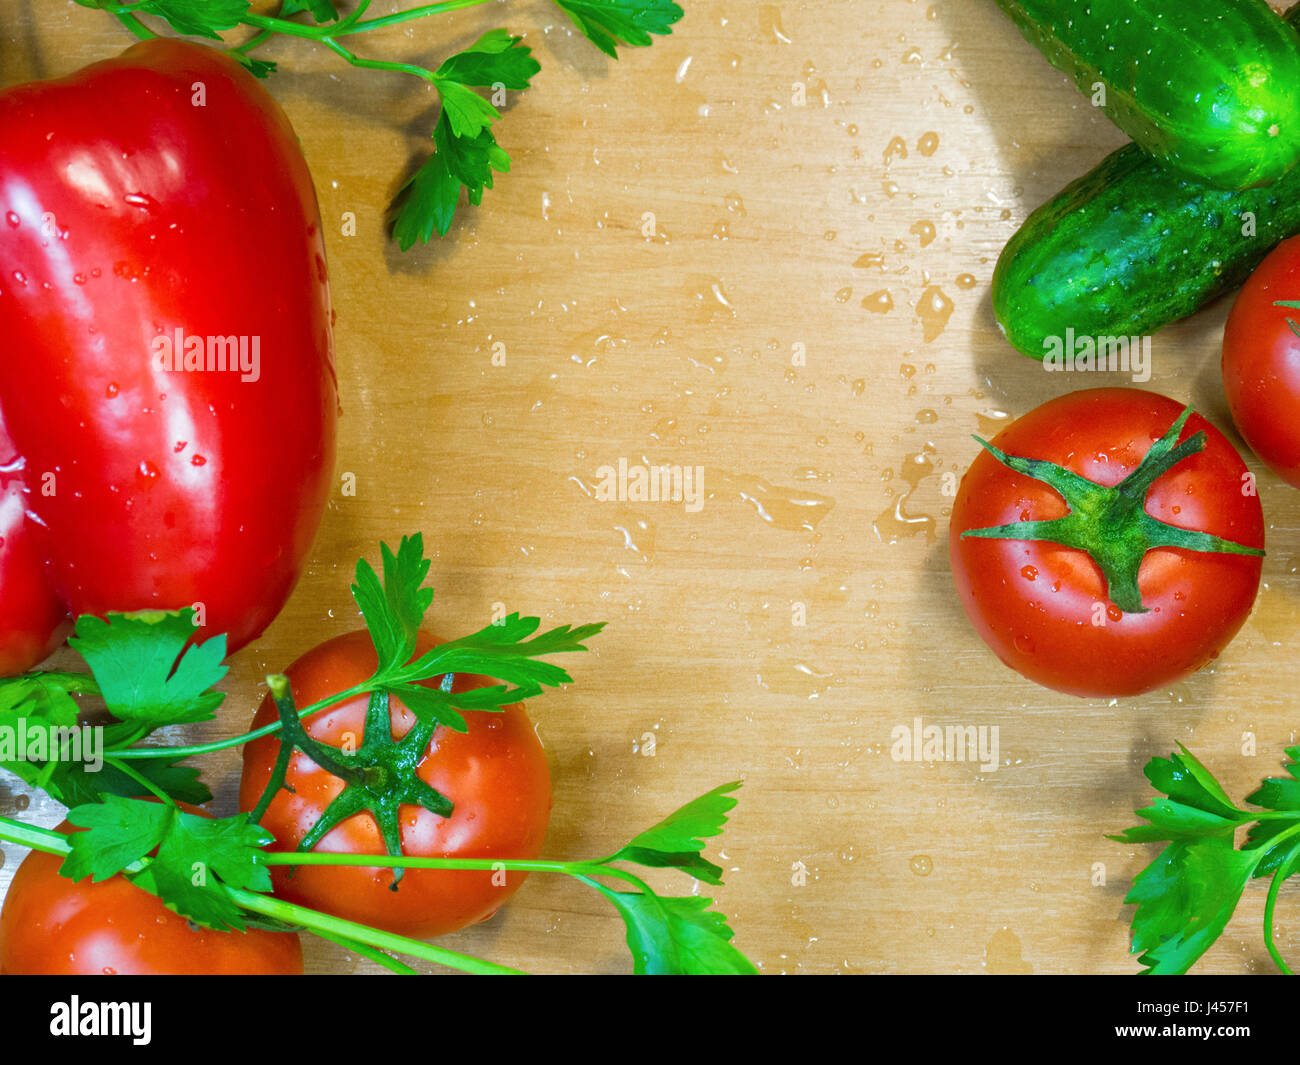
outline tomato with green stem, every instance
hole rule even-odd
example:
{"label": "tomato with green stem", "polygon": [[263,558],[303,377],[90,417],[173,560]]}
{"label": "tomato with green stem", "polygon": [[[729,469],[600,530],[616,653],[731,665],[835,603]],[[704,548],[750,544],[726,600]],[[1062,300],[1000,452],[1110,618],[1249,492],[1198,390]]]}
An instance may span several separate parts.
{"label": "tomato with green stem", "polygon": [[1264,539],[1263,514],[1252,476],[1231,444],[1205,419],[1168,398],[1137,389],[1111,388],[1073,392],[1045,403],[1009,426],[975,460],[959,486],[950,522],[949,556],[961,603],[980,636],[1005,664],[1046,687],[1082,696],[1127,696],[1162,687],[1203,667],[1221,652],[1248,617],[1259,587]]}
{"label": "tomato with green stem", "polygon": [[[11,704],[39,722],[75,729],[77,696],[93,694],[127,727],[104,735],[104,773],[74,772],[59,764],[0,763],[69,806],[76,833],[51,832],[0,816],[0,839],[64,858],[58,872],[71,880],[106,880],[120,874],[205,928],[239,931],[263,919],[303,928],[401,974],[414,971],[396,953],[483,974],[515,970],[269,894],[280,874],[315,869],[315,890],[356,889],[353,909],[393,911],[392,898],[377,907],[366,878],[383,869],[389,891],[406,886],[404,924],[422,933],[487,915],[528,872],[573,878],[604,896],[622,917],[637,973],[754,973],[755,967],[734,947],[728,921],[698,889],[682,896],[658,893],[630,867],[679,870],[701,884],[722,886],[724,870],[703,855],[707,840],[721,833],[741,782],[726,783],[690,801],[603,858],[536,859],[550,804],[549,781],[539,743],[515,702],[572,680],[550,657],[583,650],[603,624],[560,625],[539,633],[540,618],[508,614],[469,636],[439,644],[420,631],[434,592],[423,584],[431,565],[418,534],[381,547],[383,579],[365,559],[358,560],[352,592],[368,631],[333,641],[306,657],[318,673],[302,694],[323,696],[298,708],[289,676],[266,677],[276,719],[238,736],[198,745],[141,743],[164,725],[209,720],[222,700],[220,639],[192,645],[193,611],[79,617],[71,646],[90,670],[41,672],[12,681]],[[184,807],[184,797],[206,791],[180,761],[193,755],[261,741],[278,749],[272,765],[245,787],[246,812],[211,820]],[[311,794],[325,804],[301,829],[297,849],[268,850],[278,839],[261,822],[277,799]],[[316,723],[340,706],[354,716],[333,744],[310,736],[304,722]],[[405,853],[421,842],[420,813],[433,813],[446,857]],[[373,830],[356,851],[315,846],[367,827]],[[283,790],[292,773],[299,773],[299,791]],[[498,678],[498,684],[475,683],[478,674]],[[196,860],[207,872],[195,879]]]}
{"label": "tomato with green stem", "polygon": [[[549,770],[543,748],[521,705],[509,705],[498,711],[465,711],[466,733],[440,725],[424,736],[414,734],[423,726],[398,699],[372,694],[337,703],[303,720],[304,730],[330,768],[320,765],[300,749],[291,752],[283,784],[266,803],[261,801],[283,748],[279,736],[263,736],[245,745],[239,808],[254,811],[282,848],[346,854],[392,854],[444,858],[532,859],[541,853],[552,804]],[[387,868],[302,866],[272,870],[276,892],[281,898],[398,934],[422,938],[448,933],[491,917],[528,875],[522,871],[410,869],[399,875]],[[304,655],[284,671],[298,704],[305,707],[366,681],[376,671],[377,654],[366,630],[333,638]],[[404,753],[406,773],[391,763],[360,767],[361,757],[381,740],[399,743],[410,736],[415,745]],[[265,699],[252,723],[255,729],[273,722],[277,715],[274,692]],[[489,685],[490,681],[457,674],[454,691]],[[422,632],[416,648],[417,657],[439,642]],[[440,677],[424,683],[436,688]]]}

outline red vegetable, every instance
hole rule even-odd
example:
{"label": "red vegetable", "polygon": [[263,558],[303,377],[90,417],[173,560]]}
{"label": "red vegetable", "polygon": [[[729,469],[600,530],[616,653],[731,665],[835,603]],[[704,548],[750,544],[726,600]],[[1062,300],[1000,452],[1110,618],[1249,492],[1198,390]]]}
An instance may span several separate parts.
{"label": "red vegetable", "polygon": [[[0,911],[0,975],[301,975],[303,967],[299,935],[251,929],[244,933],[216,931],[195,926],[119,874],[97,883],[89,879],[75,882],[58,874],[63,858],[33,850],[16,870]],[[65,821],[59,831],[78,830]]]}
{"label": "red vegetable", "polygon": [[15,450],[0,420],[0,676],[24,672],[47,656],[62,639],[66,612],[50,586],[36,538],[37,530],[27,517],[23,459]]}
{"label": "red vegetable", "polygon": [[[1209,422],[1163,396],[1135,389],[1109,388],[1070,393],[1041,405],[998,434],[992,446],[1022,469],[1012,469],[987,449],[976,458],[960,485],[951,516],[949,547],[951,566],[963,606],[979,634],[1003,662],[1039,684],[1077,695],[1133,695],[1166,685],[1203,667],[1223,650],[1247,618],[1258,590],[1264,534],[1262,510],[1252,479],[1234,448]],[[1068,526],[1052,524],[1069,513],[1076,515]]]}
{"label": "red vegetable", "polygon": [[[522,706],[510,705],[499,712],[465,711],[466,734],[439,725],[416,769],[416,776],[455,804],[449,818],[416,805],[401,806],[400,829],[402,853],[413,857],[531,859],[540,855],[552,804],[549,770],[544,752]],[[272,870],[276,894],[281,898],[392,932],[422,938],[448,933],[492,916],[525,880],[526,873],[483,870],[406,870],[395,890],[391,868],[302,866],[292,870],[279,865]],[[298,707],[304,707],[362,682],[373,675],[378,661],[369,635],[364,629],[327,641],[298,659],[286,670]],[[294,850],[344,787],[342,780],[295,750],[285,779],[290,790],[279,790],[259,822],[276,837],[281,849]],[[364,740],[368,696],[360,696],[310,716],[304,723],[310,738],[334,747],[355,750]],[[331,853],[384,854],[386,849],[374,816],[364,811],[349,817],[328,832],[312,850]],[[245,745],[239,809],[253,810],[268,782],[281,745],[273,735]],[[393,737],[400,738],[413,726],[416,718],[395,698],[389,706]],[[256,713],[253,729],[277,719],[269,695]],[[491,682],[457,675],[455,691]],[[422,633],[416,652],[420,655],[439,642]]]}
{"label": "red vegetable", "polygon": [[1256,455],[1278,475],[1292,485],[1300,488],[1300,335],[1300,237],[1283,242],[1265,258],[1238,294],[1226,325],[1221,366],[1225,390],[1235,425]]}
{"label": "red vegetable", "polygon": [[[288,598],[323,512],[332,472],[337,404],[324,250],[313,186],[292,128],[274,101],[240,65],[208,48],[174,40],[154,40],[60,80],[19,86],[0,93],[0,336],[0,408],[21,461],[35,540],[55,593],[71,614],[196,606],[206,631],[229,633],[232,651],[260,634]],[[30,627],[0,616],[0,662],[12,672],[39,653]]]}

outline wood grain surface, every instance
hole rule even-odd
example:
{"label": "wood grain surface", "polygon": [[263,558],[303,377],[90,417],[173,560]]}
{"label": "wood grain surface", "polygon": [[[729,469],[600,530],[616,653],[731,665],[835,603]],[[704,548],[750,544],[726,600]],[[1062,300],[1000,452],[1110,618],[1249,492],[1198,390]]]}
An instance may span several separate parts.
{"label": "wood grain surface", "polygon": [[[576,682],[529,704],[551,758],[556,800],[547,852],[557,857],[601,855],[688,798],[730,779],[746,781],[720,853],[728,884],[716,894],[743,948],[766,973],[1131,972],[1124,892],[1154,851],[1106,841],[1148,797],[1143,763],[1185,742],[1239,798],[1278,767],[1282,745],[1296,742],[1294,636],[1300,629],[1300,497],[1255,461],[1269,532],[1263,591],[1251,621],[1212,669],[1142,699],[1080,701],[1030,685],[999,664],[964,619],[947,567],[945,474],[964,472],[982,436],[1064,389],[1129,382],[1123,375],[1049,375],[1005,345],[990,311],[989,284],[997,253],[1029,211],[1125,139],[1022,39],[989,0],[810,0],[789,4],[691,0],[673,36],[608,61],[545,2],[496,3],[366,37],[366,55],[431,63],[497,24],[524,34],[544,66],[532,89],[512,100],[498,131],[515,164],[440,243],[403,255],[385,238],[384,211],[436,117],[434,94],[410,77],[356,72],[306,41],[276,41],[265,51],[283,70],[267,84],[292,119],[315,177],[328,238],[342,406],[338,475],[355,475],[356,495],[335,494],[298,591],[264,637],[235,657],[219,721],[190,733],[214,738],[246,727],[263,677],[321,640],[360,625],[347,588],[355,559],[418,529],[433,553],[434,628],[449,637],[483,626],[499,604],[555,623],[608,621],[591,655],[569,663]],[[535,972],[628,972],[618,918],[581,886],[534,876],[498,917],[442,942]],[[0,0],[0,84],[60,75],[131,43],[114,20],[65,1]],[[1195,404],[1234,440],[1217,372],[1226,299],[1155,337],[1151,388]],[[597,469],[619,461],[702,467],[704,504],[598,501]],[[894,761],[890,733],[915,721],[998,727],[997,764]],[[1261,887],[1199,968],[1224,973],[1272,970],[1260,936]],[[307,952],[313,972],[370,971],[370,964],[316,939]],[[204,763],[223,810],[232,807],[240,758],[229,752]],[[53,824],[59,812],[1,784],[0,807]],[[1300,925],[1283,899],[1282,950],[1300,952]],[[0,889],[23,854],[6,846]]]}

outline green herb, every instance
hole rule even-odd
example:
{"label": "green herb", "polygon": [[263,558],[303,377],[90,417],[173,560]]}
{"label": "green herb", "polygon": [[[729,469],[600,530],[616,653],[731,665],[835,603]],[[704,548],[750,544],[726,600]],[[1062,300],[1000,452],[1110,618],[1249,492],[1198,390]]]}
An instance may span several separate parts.
{"label": "green herb", "polygon": [[[399,855],[283,854],[264,850],[273,840],[245,814],[210,820],[144,799],[108,798],[102,803],[73,808],[68,819],[86,831],[68,834],[63,873],[72,878],[102,880],[121,872],[178,913],[208,928],[243,929],[252,916],[240,909],[251,893],[270,893],[269,865],[335,865],[433,869],[484,869],[558,873],[576,878],[604,894],[623,918],[636,974],[752,974],[757,970],[731,941],[734,934],[710,897],[660,895],[624,866],[675,869],[720,887],[722,870],[701,856],[706,840],[719,835],[736,800],[730,795],[742,785],[733,781],[699,797],[606,858],[587,861],[417,858]],[[31,844],[30,828],[0,817],[0,838]],[[397,947],[389,935],[387,948],[422,956],[410,940]],[[630,883],[635,891],[618,890],[596,878]]]}
{"label": "green herb", "polygon": [[[81,830],[65,837],[0,818],[0,838],[66,855],[60,871],[71,878],[100,880],[121,873],[175,911],[202,926],[223,930],[300,924],[400,972],[412,971],[387,952],[405,953],[475,972],[509,971],[502,967],[294,906],[272,896],[272,865],[344,865],[393,869],[394,887],[406,868],[536,871],[568,875],[604,894],[623,918],[636,973],[744,973],[756,969],[732,944],[732,930],[708,897],[659,895],[629,868],[678,870],[704,883],[721,887],[723,869],[702,855],[707,841],[721,833],[740,783],[727,784],[695,799],[605,858],[583,861],[419,858],[401,854],[398,810],[416,804],[442,817],[451,816],[456,796],[440,794],[415,772],[437,728],[467,729],[461,710],[494,711],[572,679],[546,656],[582,651],[603,625],[562,625],[540,633],[540,619],[511,614],[470,635],[417,654],[418,634],[434,595],[424,583],[431,566],[419,534],[380,548],[380,573],[364,559],[357,563],[352,591],[376,649],[377,669],[365,682],[305,707],[296,707],[288,678],[278,674],[266,678],[279,718],[269,726],[195,747],[146,743],[156,728],[210,719],[224,697],[211,687],[224,678],[224,636],[193,645],[193,611],[79,617],[72,643],[91,671],[37,672],[0,681],[0,723],[16,725],[19,718],[76,732],[84,729],[82,700],[111,722],[103,728],[103,769],[96,774],[69,760],[27,761],[20,757],[0,763],[71,808],[67,819]],[[244,743],[279,731],[280,751],[266,789],[253,812],[210,819],[182,810],[176,802],[202,802],[211,796],[184,759]],[[269,852],[273,839],[258,823],[283,781],[295,749],[344,781],[344,788],[292,853]],[[346,756],[308,736],[301,719],[358,696],[369,696],[362,743]],[[321,854],[310,849],[341,820],[367,812],[377,820],[386,855]],[[399,740],[392,736],[390,700],[399,697],[417,721]],[[452,682],[456,673],[491,675],[502,683],[456,692]]]}
{"label": "green herb", "polygon": [[[1265,904],[1264,931],[1267,949],[1283,973],[1292,973],[1273,940],[1274,912],[1282,883],[1300,868],[1300,746],[1286,748],[1288,777],[1270,778],[1244,801],[1260,810],[1247,812],[1234,805],[1210,772],[1185,749],[1166,758],[1153,758],[1145,768],[1146,777],[1166,796],[1135,812],[1147,822],[1108,838],[1129,843],[1164,841],[1168,843],[1157,858],[1139,874],[1124,901],[1138,904],[1132,920],[1132,950],[1151,974],[1184,974],[1222,933],[1250,879],[1273,877]],[[1233,845],[1238,828],[1250,825],[1243,847]]]}
{"label": "green herb", "polygon": [[671,26],[683,16],[683,10],[671,0],[555,0],[558,6],[566,12],[580,31],[607,55],[617,59],[617,45],[649,46],[652,42],[651,34],[666,35],[671,33]]}
{"label": "green herb", "polygon": [[[250,39],[225,50],[259,78],[274,74],[277,64],[252,57],[251,53],[275,35],[296,37],[322,44],[354,67],[405,74],[420,78],[438,90],[442,110],[432,134],[434,150],[401,187],[391,210],[393,235],[403,251],[449,231],[463,192],[470,205],[480,205],[484,190],[493,187],[493,174],[510,170],[510,155],[497,143],[492,127],[501,116],[497,106],[474,90],[491,87],[494,95],[526,90],[540,67],[520,38],[498,28],[482,35],[474,45],[447,58],[436,70],[409,63],[366,59],[342,42],[348,37],[425,17],[479,5],[487,0],[453,0],[416,6],[389,15],[365,18],[371,0],[361,0],[349,15],[341,18],[332,0],[284,0],[276,17],[253,14],[248,0],[137,0],[133,4],[108,0],[77,0],[81,5],[111,13],[141,40],[158,36],[141,18],[156,17],[178,34],[221,41],[221,33],[243,26],[257,31]],[[672,0],[554,0],[582,34],[611,58],[618,59],[618,45],[648,47],[656,35],[668,35],[684,11]]]}
{"label": "green herb", "polygon": [[[226,885],[261,892],[271,891],[270,873],[258,859],[256,849],[273,842],[273,837],[243,813],[223,819],[210,819],[182,811],[174,805],[106,796],[103,802],[75,807],[69,812],[68,821],[86,830],[69,835],[70,852],[59,871],[75,881],[89,877],[98,882],[137,865],[131,881],[161,898],[171,909],[205,926],[242,932],[246,926],[241,913],[226,891]],[[156,848],[157,855],[146,862],[145,857]]]}
{"label": "green herb", "polygon": [[225,696],[210,689],[225,676],[226,638],[222,634],[188,648],[196,627],[192,608],[172,613],[153,611],[111,616],[109,621],[85,614],[78,618],[70,645],[79,652],[90,668],[99,692],[118,720],[146,722],[150,727],[210,720]]}

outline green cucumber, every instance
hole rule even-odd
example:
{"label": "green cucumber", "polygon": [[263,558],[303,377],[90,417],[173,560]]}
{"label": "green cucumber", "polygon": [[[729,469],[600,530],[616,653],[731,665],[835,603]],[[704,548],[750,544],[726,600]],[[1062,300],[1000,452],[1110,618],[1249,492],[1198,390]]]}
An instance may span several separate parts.
{"label": "green cucumber", "polygon": [[1277,180],[1300,162],[1300,34],[1276,15],[1263,0],[996,0],[999,6],[1053,65],[1067,74],[1141,148],[1188,176],[1222,188],[1244,188]]}
{"label": "green cucumber", "polygon": [[1001,252],[992,281],[992,308],[1008,340],[1018,351],[1038,359],[1070,328],[1076,336],[1145,336],[1194,311],[1215,296],[1241,284],[1276,243],[1300,231],[1300,167],[1269,186],[1232,192],[1183,179],[1130,143],[1114,153],[1031,214]]}

